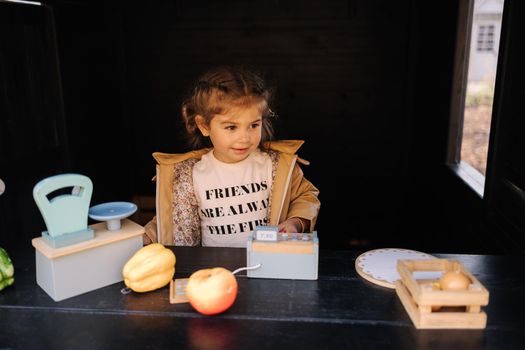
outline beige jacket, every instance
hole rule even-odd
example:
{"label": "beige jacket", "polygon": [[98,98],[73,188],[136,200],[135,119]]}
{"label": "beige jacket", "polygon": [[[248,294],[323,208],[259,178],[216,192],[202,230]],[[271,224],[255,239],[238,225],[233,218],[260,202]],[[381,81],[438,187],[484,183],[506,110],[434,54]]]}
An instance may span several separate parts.
{"label": "beige jacket", "polygon": [[[200,219],[198,215],[198,206],[194,195],[191,177],[193,165],[211,149],[203,149],[181,154],[153,153],[157,163],[156,217],[146,225],[144,243],[157,242],[167,245],[187,245],[191,246],[200,245],[201,240],[200,227]],[[308,162],[300,158],[295,154],[304,141],[294,140],[285,140],[269,142],[269,153],[272,159],[274,180],[271,191],[269,213],[269,226],[275,226],[289,218],[298,217],[307,220],[311,224],[304,230],[310,233],[314,229],[320,207],[318,196],[319,192],[317,188],[304,177],[301,169],[297,163],[308,165]]]}

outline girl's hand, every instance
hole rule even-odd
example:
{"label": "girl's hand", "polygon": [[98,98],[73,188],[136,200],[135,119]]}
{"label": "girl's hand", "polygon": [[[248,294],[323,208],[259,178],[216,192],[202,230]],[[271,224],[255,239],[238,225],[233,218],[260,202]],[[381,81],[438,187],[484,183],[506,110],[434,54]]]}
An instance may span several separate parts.
{"label": "girl's hand", "polygon": [[303,226],[302,222],[300,218],[295,217],[286,220],[278,225],[278,230],[279,232],[288,233],[302,233],[303,231]]}

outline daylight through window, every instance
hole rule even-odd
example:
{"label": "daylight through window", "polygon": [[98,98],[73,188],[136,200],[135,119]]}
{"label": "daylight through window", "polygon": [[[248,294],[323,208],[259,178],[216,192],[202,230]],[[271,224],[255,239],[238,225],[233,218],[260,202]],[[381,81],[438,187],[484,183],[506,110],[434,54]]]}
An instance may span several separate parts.
{"label": "daylight through window", "polygon": [[461,149],[461,160],[469,164],[483,175],[486,173],[488,146],[496,72],[501,24],[504,0],[475,0],[471,33],[471,43],[463,125],[463,133]]}

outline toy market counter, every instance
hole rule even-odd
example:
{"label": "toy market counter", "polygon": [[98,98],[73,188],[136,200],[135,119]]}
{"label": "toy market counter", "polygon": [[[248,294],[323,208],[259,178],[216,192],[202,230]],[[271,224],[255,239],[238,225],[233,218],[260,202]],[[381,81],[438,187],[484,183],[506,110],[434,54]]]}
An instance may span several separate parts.
{"label": "toy market counter", "polygon": [[[437,257],[459,260],[490,292],[490,302],[483,309],[488,316],[485,329],[458,329],[420,330],[415,328],[395,290],[376,285],[364,279],[355,270],[355,260],[362,252],[320,250],[318,280],[305,280],[248,278],[245,271],[237,274],[238,296],[233,306],[224,313],[214,316],[204,316],[198,313],[188,304],[169,304],[169,287],[146,293],[123,293],[124,284],[120,282],[60,301],[56,302],[37,285],[35,277],[35,252],[28,245],[27,249],[17,249],[10,252],[15,268],[15,283],[0,293],[0,349],[119,349],[172,348],[211,349],[292,348],[297,349],[394,348],[415,349],[422,348],[445,349],[521,348],[525,323],[525,272],[522,268],[522,257],[501,256],[433,254]],[[221,266],[233,270],[246,265],[246,249],[234,248],[169,247],[177,254],[176,278],[183,278],[202,268]]]}

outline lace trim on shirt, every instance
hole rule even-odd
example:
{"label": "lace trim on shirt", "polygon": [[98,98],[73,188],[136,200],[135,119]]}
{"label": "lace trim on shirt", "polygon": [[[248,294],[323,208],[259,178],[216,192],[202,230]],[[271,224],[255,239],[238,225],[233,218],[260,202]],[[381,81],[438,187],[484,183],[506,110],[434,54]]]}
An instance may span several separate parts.
{"label": "lace trim on shirt", "polygon": [[194,192],[192,173],[193,166],[199,159],[189,159],[174,165],[173,190],[172,204],[173,236],[174,244],[178,246],[193,246],[200,245],[201,240],[200,221],[198,213],[198,204]]}
{"label": "lace trim on shirt", "polygon": [[275,181],[275,177],[280,153],[272,150],[268,150],[268,155],[269,155],[272,162],[272,177],[270,193],[269,198],[269,204],[266,221],[268,225],[269,221],[270,223],[271,214],[272,206],[271,208],[273,189],[273,185]]}

